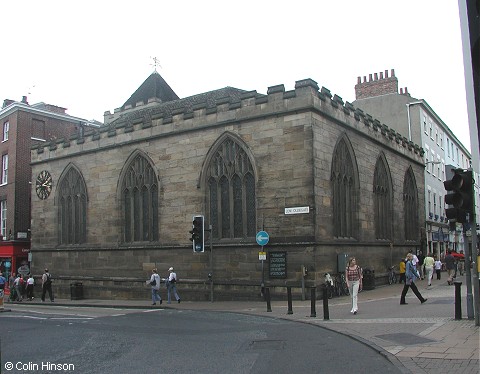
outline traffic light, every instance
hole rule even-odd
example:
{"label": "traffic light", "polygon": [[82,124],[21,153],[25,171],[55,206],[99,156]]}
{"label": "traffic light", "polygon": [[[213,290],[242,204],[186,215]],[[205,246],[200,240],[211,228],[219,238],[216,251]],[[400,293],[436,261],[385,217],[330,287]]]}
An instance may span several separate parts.
{"label": "traffic light", "polygon": [[454,174],[451,180],[444,181],[445,190],[449,192],[445,197],[445,203],[454,207],[446,209],[446,215],[449,220],[461,223],[467,222],[467,214],[472,214],[474,203],[472,170],[454,169],[453,172]]}
{"label": "traffic light", "polygon": [[189,232],[191,235],[190,241],[191,239],[193,246],[193,251],[197,253],[204,252],[204,215],[197,215],[193,217],[192,228]]}

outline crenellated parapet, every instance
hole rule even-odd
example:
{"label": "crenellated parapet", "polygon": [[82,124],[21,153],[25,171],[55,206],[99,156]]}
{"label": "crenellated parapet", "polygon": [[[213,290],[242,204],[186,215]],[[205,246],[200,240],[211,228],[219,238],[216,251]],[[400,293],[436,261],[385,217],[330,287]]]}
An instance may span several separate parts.
{"label": "crenellated parapet", "polygon": [[224,126],[249,121],[255,121],[271,116],[278,116],[310,111],[323,115],[348,128],[354,129],[387,144],[404,147],[406,152],[412,152],[423,157],[423,149],[410,141],[404,136],[338,96],[325,87],[320,87],[312,78],[296,81],[294,90],[286,91],[283,84],[268,87],[267,94],[261,94],[256,91],[246,91],[229,87],[163,103],[153,100],[145,105],[139,103],[134,109],[127,107],[117,112],[114,120],[99,128],[87,128],[82,134],[78,133],[67,139],[60,139],[50,143],[37,145],[32,148],[39,155],[49,152],[55,152],[49,157],[60,157],[64,154],[75,152],[77,146],[78,152],[106,146],[116,146],[126,142],[140,141],[155,137],[168,136],[174,134],[197,131],[211,127]]}

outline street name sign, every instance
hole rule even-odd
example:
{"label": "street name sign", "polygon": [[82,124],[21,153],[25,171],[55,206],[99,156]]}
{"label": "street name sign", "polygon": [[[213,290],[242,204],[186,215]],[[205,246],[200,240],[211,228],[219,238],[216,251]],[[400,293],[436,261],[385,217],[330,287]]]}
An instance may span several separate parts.
{"label": "street name sign", "polygon": [[306,207],[295,207],[285,208],[285,215],[298,214],[302,214],[309,213],[309,206],[304,206]]}

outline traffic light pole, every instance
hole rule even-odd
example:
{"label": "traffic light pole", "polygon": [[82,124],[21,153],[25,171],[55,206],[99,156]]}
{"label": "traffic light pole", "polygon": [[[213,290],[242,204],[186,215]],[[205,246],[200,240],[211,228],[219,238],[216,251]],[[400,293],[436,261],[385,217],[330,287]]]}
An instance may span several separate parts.
{"label": "traffic light pole", "polygon": [[[479,296],[480,290],[478,268],[478,258],[476,230],[476,210],[474,182],[472,182],[471,187],[472,207],[469,219],[471,224],[470,227],[472,242],[470,248],[468,238],[464,229],[465,264],[466,272],[467,300],[467,315],[468,319],[475,319],[476,326],[480,326],[479,309]],[[472,174],[473,177],[473,169],[468,169]],[[472,293],[472,281],[473,283],[473,296]],[[473,268],[473,278],[472,275],[472,270]]]}
{"label": "traffic light pole", "polygon": [[472,251],[473,277],[474,299],[475,325],[480,327],[480,318],[479,314],[480,312],[479,308],[480,302],[480,282],[478,268],[479,264],[478,263],[480,256],[478,256],[477,245],[476,222],[476,215],[475,212],[473,216],[472,231]]}
{"label": "traffic light pole", "polygon": [[209,256],[209,262],[210,272],[208,277],[210,282],[210,302],[214,303],[212,302],[214,301],[213,282],[213,240],[212,229],[212,225],[209,225],[209,229],[207,229],[203,230],[209,232],[210,251]]}
{"label": "traffic light pole", "polygon": [[[466,295],[467,305],[467,316],[470,320],[474,319],[473,297],[472,292],[472,283],[471,268],[470,251],[468,239],[466,235],[465,229],[461,231],[463,231],[465,261],[466,279],[467,297]],[[465,223],[464,226],[465,227]]]}
{"label": "traffic light pole", "polygon": [[[475,325],[480,327],[480,318],[479,314],[480,312],[479,308],[480,304],[480,284],[478,262],[480,258],[478,254],[477,245],[477,240],[476,225],[477,221],[476,212],[476,204],[480,204],[480,202],[475,202],[475,183],[472,183],[472,190],[473,206],[471,218],[471,237],[472,239],[471,254],[473,269],[473,289],[474,293],[473,302],[473,306],[475,318]],[[470,280],[467,284],[471,282],[472,278],[470,276]],[[473,170],[472,173],[473,176]],[[468,248],[468,242],[467,245]]]}

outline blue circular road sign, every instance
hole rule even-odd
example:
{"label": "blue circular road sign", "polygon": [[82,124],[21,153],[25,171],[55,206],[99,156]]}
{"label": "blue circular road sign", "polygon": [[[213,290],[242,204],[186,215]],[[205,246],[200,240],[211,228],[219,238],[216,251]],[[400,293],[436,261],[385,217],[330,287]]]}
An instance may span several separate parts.
{"label": "blue circular road sign", "polygon": [[267,244],[269,240],[269,234],[265,231],[259,231],[256,235],[256,242],[261,246],[263,246]]}

